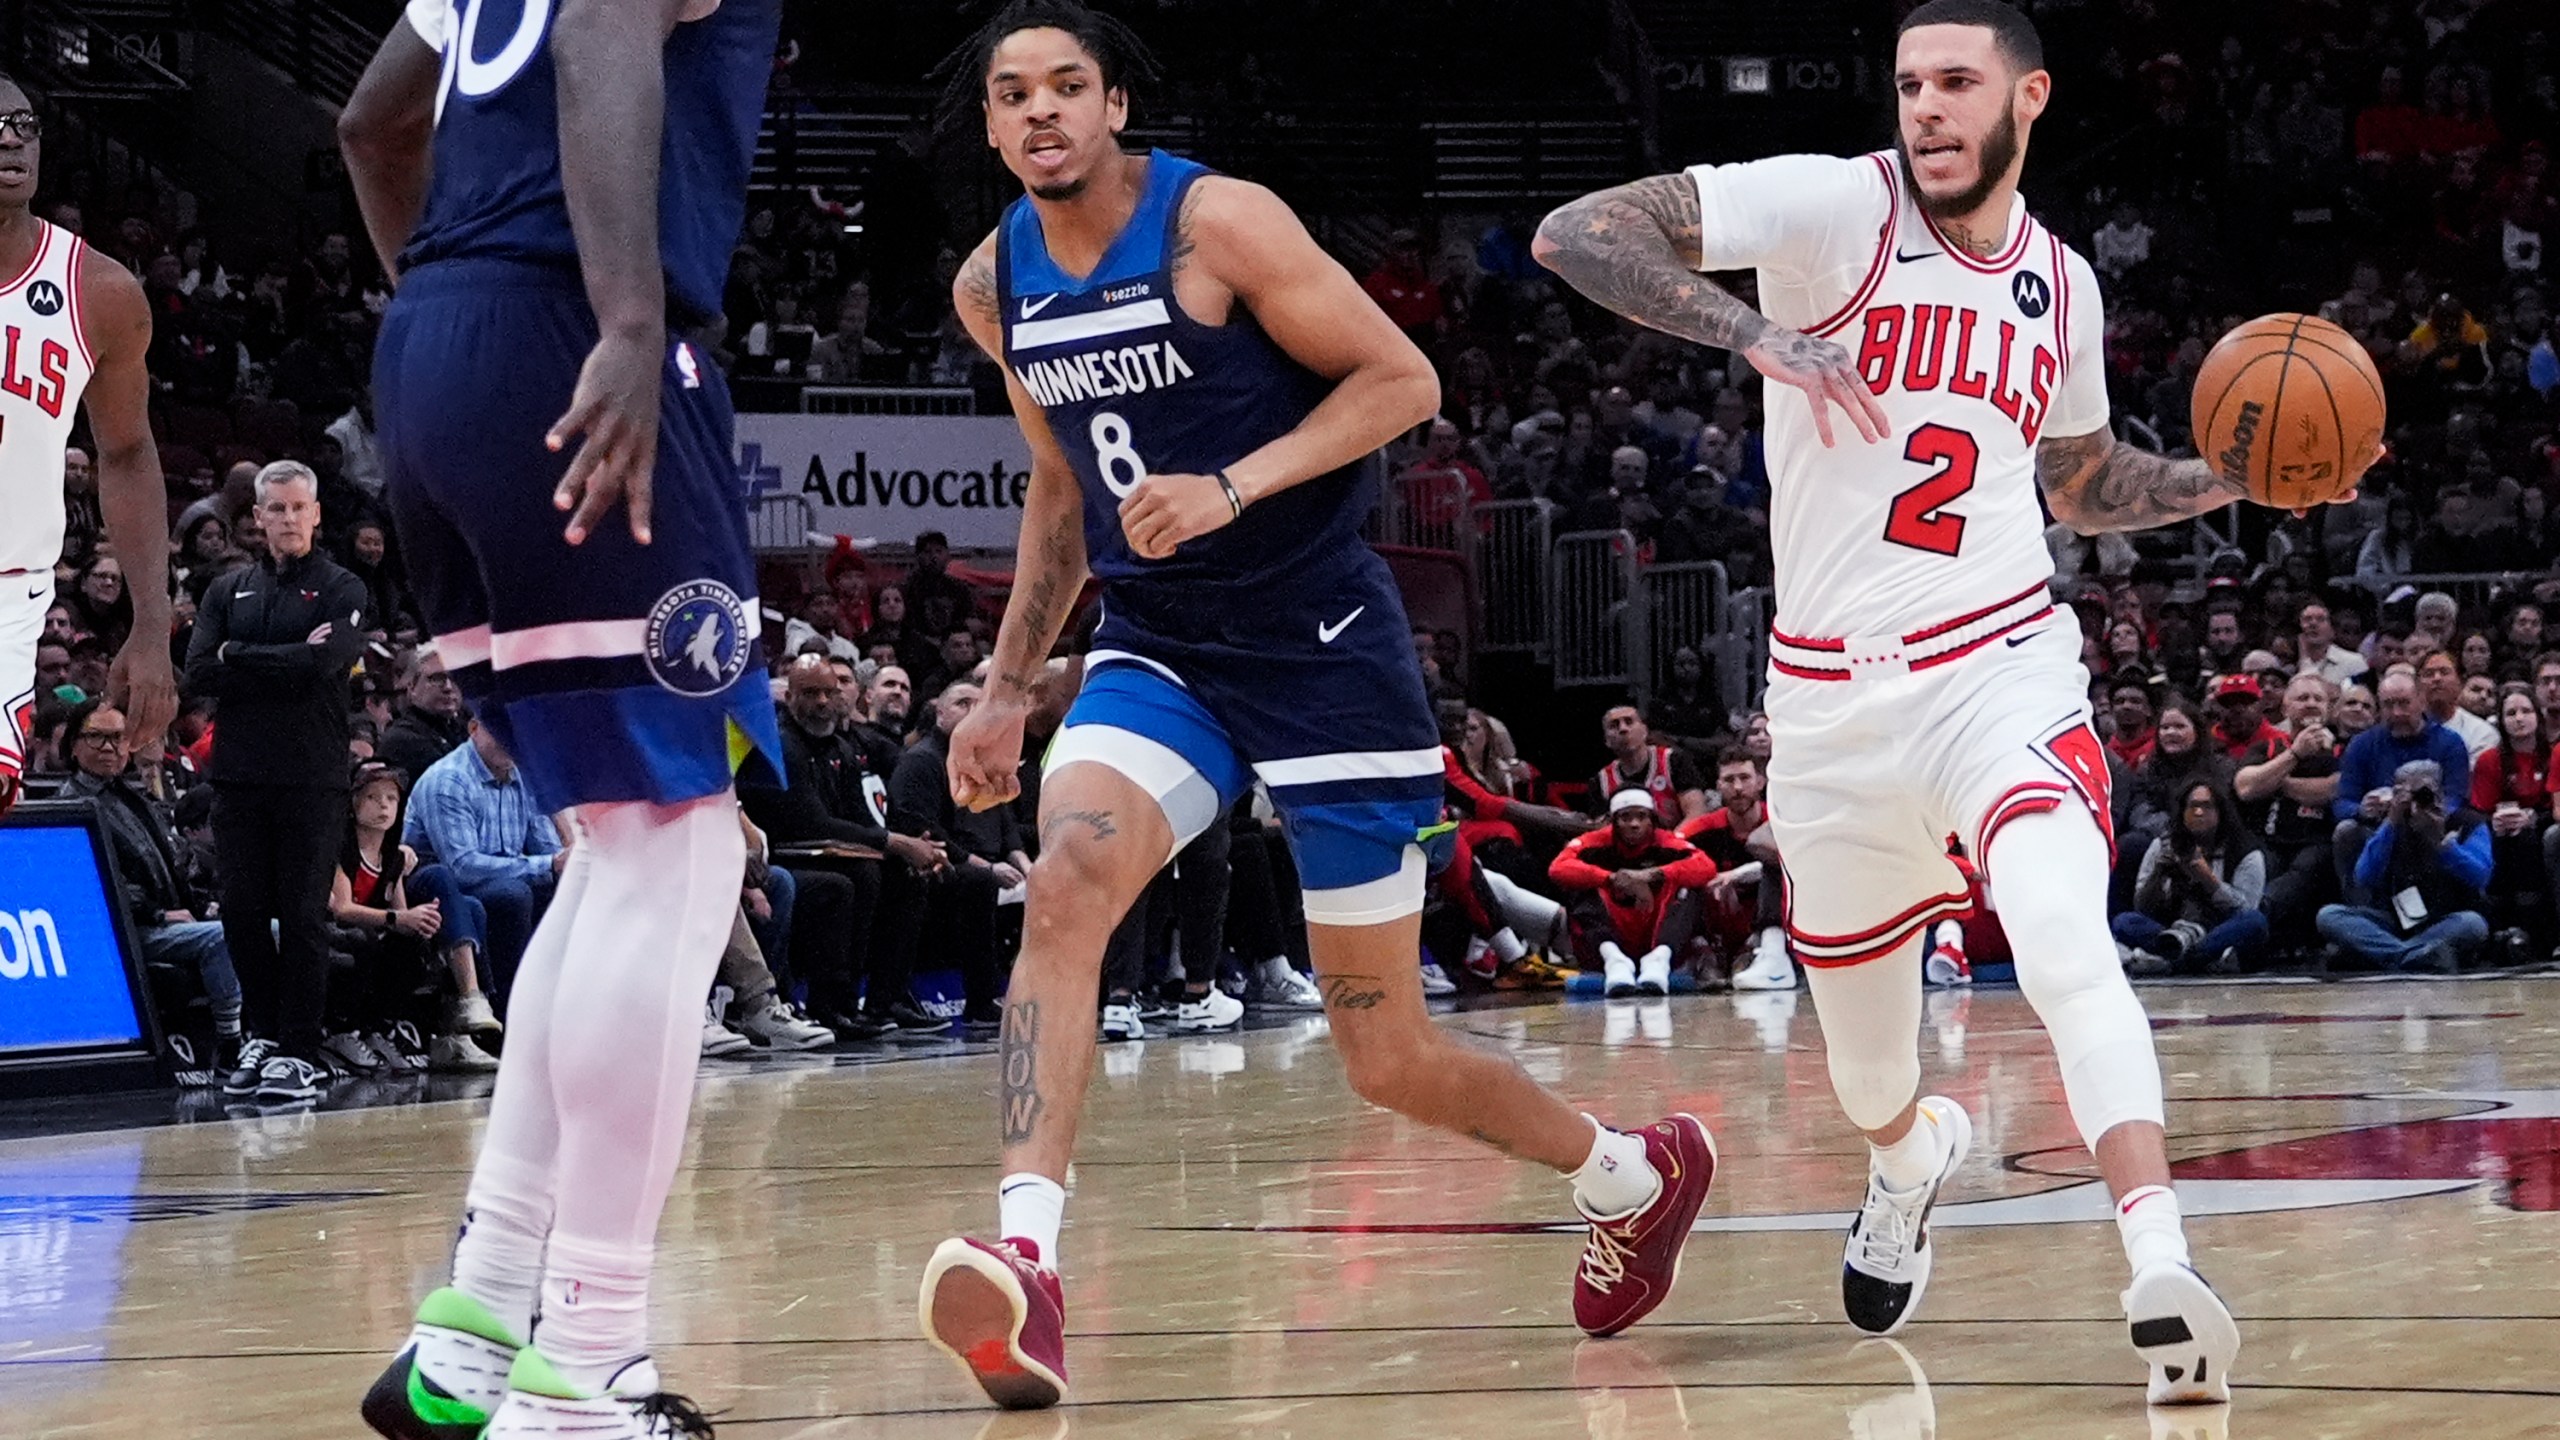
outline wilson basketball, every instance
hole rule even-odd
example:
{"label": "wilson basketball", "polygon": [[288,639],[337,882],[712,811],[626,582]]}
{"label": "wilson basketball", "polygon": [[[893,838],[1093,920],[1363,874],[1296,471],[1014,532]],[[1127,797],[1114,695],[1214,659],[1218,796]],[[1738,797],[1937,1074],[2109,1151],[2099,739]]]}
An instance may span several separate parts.
{"label": "wilson basketball", "polygon": [[2198,374],[2192,405],[2193,429],[2199,452],[2216,472],[2244,486],[2249,497],[2263,505],[2289,510],[2323,503],[2352,488],[2377,451],[2385,421],[2385,400],[2380,376],[2363,346],[2338,325],[2316,316],[2282,313],[2252,319],[2223,337],[2207,355]]}

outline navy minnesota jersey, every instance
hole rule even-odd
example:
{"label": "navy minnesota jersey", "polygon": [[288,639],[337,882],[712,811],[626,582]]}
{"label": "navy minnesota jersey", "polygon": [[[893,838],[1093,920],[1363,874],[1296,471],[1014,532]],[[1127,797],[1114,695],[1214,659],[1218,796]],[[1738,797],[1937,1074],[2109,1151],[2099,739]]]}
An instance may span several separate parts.
{"label": "navy minnesota jersey", "polygon": [[[556,0],[448,0],[448,35],[438,96],[432,183],[423,219],[400,259],[403,270],[463,256],[574,264],[578,258],[563,189],[557,85],[550,43]],[[676,26],[664,47],[664,133],[660,156],[659,241],[670,305],[680,318],[697,322],[718,316],[730,258],[741,228],[747,187],[779,25],[781,0],[725,0],[709,16]]]}
{"label": "navy minnesota jersey", "polygon": [[1263,332],[1240,302],[1223,325],[1205,325],[1189,317],[1175,300],[1171,260],[1176,218],[1188,187],[1209,170],[1158,149],[1150,154],[1136,210],[1089,277],[1071,278],[1051,258],[1037,213],[1027,198],[1011,205],[997,230],[997,270],[1006,362],[1042,410],[1081,482],[1088,563],[1097,579],[1177,586],[1190,582],[1230,586],[1337,573],[1368,554],[1358,531],[1377,498],[1374,460],[1358,463],[1263,498],[1225,528],[1186,543],[1161,562],[1142,559],[1130,549],[1116,513],[1119,503],[1148,474],[1213,474],[1298,426],[1334,386],[1296,362]]}

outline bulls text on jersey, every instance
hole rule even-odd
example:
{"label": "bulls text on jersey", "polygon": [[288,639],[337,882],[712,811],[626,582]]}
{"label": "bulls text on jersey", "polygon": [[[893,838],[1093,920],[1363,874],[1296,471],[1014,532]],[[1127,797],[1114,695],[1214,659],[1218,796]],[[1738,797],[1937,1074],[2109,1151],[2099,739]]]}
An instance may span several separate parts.
{"label": "bulls text on jersey", "polygon": [[2052,347],[2021,334],[2016,323],[2002,318],[1994,327],[1971,306],[1886,304],[1866,309],[1857,355],[1860,377],[1878,397],[1896,389],[1913,394],[1942,390],[1953,395],[1986,401],[2018,428],[2028,445],[2037,442],[2060,368]]}
{"label": "bulls text on jersey", "polygon": [[[8,325],[5,332],[5,356],[0,358],[0,389],[22,400],[30,400],[51,419],[62,416],[68,396],[68,374],[71,358],[70,350],[56,339],[44,338],[40,344],[30,344],[18,325]],[[21,367],[32,361],[32,370]],[[24,351],[35,352],[22,357]]]}

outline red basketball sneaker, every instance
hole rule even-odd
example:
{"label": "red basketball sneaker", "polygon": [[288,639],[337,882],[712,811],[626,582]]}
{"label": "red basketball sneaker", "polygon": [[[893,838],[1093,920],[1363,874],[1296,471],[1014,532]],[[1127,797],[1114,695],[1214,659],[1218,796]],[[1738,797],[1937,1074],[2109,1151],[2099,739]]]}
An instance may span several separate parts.
{"label": "red basketball sneaker", "polygon": [[1040,1265],[1037,1242],[1013,1237],[991,1245],[970,1238],[943,1241],[930,1259],[920,1288],[920,1323],[925,1337],[966,1368],[994,1402],[1007,1409],[1036,1409],[1057,1405],[1065,1393],[1063,1295],[1058,1273]]}
{"label": "red basketball sneaker", "polygon": [[1620,1332],[1654,1310],[1669,1294],[1677,1279],[1683,1242],[1710,1189],[1717,1166],[1717,1152],[1707,1128],[1692,1115],[1677,1114],[1637,1132],[1645,1141],[1648,1161],[1663,1183],[1654,1201],[1630,1215],[1610,1221],[1591,1216],[1589,1238],[1575,1279],[1574,1308],[1577,1324],[1591,1336],[1602,1337]]}

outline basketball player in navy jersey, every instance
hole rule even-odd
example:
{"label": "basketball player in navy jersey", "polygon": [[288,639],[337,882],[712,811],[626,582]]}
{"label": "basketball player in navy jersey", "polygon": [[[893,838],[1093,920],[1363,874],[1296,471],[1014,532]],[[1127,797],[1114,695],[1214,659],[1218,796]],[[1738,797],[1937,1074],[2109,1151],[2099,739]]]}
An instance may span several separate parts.
{"label": "basketball player in navy jersey", "polygon": [[507,1043],[447,1285],[425,1299],[406,1344],[362,1405],[377,1431],[410,1440],[552,1436],[637,1440],[710,1433],[690,1403],[661,1391],[644,1328],[655,1229],[681,1153],[699,1046],[700,1009],[734,916],[745,856],[731,773],[750,750],[774,758],[779,737],[755,651],[756,605],[725,385],[696,336],[715,324],[762,110],[781,0],[418,0],[407,29],[386,41],[350,119],[348,155],[374,236],[407,235],[373,373],[389,500],[436,646],[538,803],[561,814],[569,849],[510,996]]}
{"label": "basketball player in navy jersey", "polygon": [[1428,844],[1437,840],[1444,763],[1396,586],[1358,531],[1376,498],[1372,452],[1433,414],[1440,388],[1428,362],[1270,192],[1171,155],[1125,153],[1116,142],[1145,54],[1124,28],[1068,0],[1023,0],[1000,13],[955,62],[954,86],[983,112],[988,141],[1027,189],[956,278],[954,298],[974,338],[1001,363],[1032,454],[1017,572],[984,699],[954,735],[949,765],[954,799],[980,808],[1010,800],[1040,669],[1088,576],[1104,583],[1103,615],[1081,693],[1045,762],[1039,856],[1001,1032],[1003,1169],[996,1240],[947,1240],[931,1257],[919,1297],[923,1330],[1005,1407],[1054,1405],[1067,1390],[1058,1246],[1066,1175],[1093,1056],[1099,969],[1113,927],[1152,876],[1258,779],[1269,788],[1297,851],[1316,970],[1353,1089],[1368,1101],[1566,1173],[1591,1229],[1574,1292],[1576,1321],[1596,1335],[1624,1329],[1664,1299],[1716,1163],[1705,1127],[1684,1114],[1623,1134],[1576,1112],[1503,1057],[1466,1045],[1428,1022],[1417,962]]}

